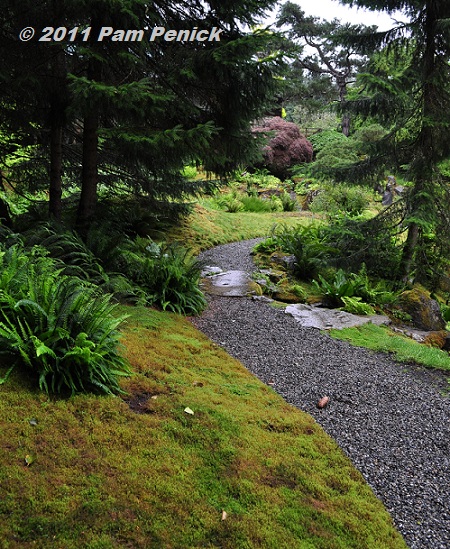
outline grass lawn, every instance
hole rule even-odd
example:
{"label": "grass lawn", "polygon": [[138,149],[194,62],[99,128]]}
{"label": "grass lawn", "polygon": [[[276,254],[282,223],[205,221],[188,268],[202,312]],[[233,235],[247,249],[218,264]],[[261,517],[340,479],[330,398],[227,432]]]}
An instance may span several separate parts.
{"label": "grass lawn", "polygon": [[385,510],[347,458],[311,417],[288,405],[276,393],[253,377],[236,361],[192,327],[187,318],[142,308],[120,307],[131,315],[123,329],[123,342],[135,375],[122,381],[126,393],[121,397],[82,395],[60,399],[40,394],[26,377],[16,371],[0,389],[0,548],[181,548],[219,547],[224,548],[406,548]]}

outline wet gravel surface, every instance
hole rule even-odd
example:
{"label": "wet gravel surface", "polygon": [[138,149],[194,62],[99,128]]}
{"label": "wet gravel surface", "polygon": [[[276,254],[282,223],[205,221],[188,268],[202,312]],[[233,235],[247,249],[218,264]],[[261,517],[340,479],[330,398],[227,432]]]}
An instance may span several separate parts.
{"label": "wet gravel surface", "polygon": [[[388,355],[354,347],[325,335],[314,329],[301,327],[291,316],[264,303],[247,298],[211,297],[208,308],[202,316],[193,320],[197,327],[241,362],[263,382],[268,383],[290,403],[311,414],[337,442],[361,472],[378,497],[382,500],[410,548],[450,549],[450,398],[442,394],[442,389],[448,387],[446,374],[392,361]],[[257,239],[218,247],[203,253],[200,258],[208,265],[229,269],[255,270],[249,253]],[[331,400],[325,409],[317,409],[317,401],[326,394]]]}

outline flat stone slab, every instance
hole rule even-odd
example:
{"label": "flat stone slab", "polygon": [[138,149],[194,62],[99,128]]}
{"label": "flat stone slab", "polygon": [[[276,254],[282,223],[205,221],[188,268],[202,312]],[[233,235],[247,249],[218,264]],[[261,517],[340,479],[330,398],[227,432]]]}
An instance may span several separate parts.
{"label": "flat stone slab", "polygon": [[222,273],[223,271],[220,267],[212,266],[205,266],[201,272],[201,277],[211,276],[217,274]]}
{"label": "flat stone slab", "polygon": [[247,272],[236,270],[232,270],[210,276],[209,276],[202,281],[202,285],[205,291],[213,295],[228,297],[245,297],[255,292],[256,285]]}
{"label": "flat stone slab", "polygon": [[295,304],[286,306],[285,313],[290,314],[299,322],[301,326],[315,328],[324,330],[331,329],[340,329],[362,325],[370,322],[377,325],[387,325],[391,323],[388,317],[381,315],[370,315],[360,316],[336,309],[329,309],[303,304]]}

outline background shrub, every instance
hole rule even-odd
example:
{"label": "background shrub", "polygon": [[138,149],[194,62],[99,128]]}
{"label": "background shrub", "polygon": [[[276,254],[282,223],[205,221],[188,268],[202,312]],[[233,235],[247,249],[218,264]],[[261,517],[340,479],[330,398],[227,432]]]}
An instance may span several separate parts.
{"label": "background shrub", "polygon": [[322,237],[324,242],[337,252],[331,258],[331,264],[336,267],[340,267],[352,272],[358,272],[362,264],[365,263],[369,276],[391,280],[397,271],[401,255],[401,250],[395,232],[395,226],[388,223],[389,219],[383,219],[379,216],[367,221],[360,221],[343,215],[334,217],[327,226],[322,226]]}
{"label": "background shrub", "polygon": [[254,131],[260,133],[269,133],[274,132],[275,135],[269,137],[268,143],[263,150],[263,167],[267,168],[269,172],[283,180],[289,177],[290,169],[296,164],[308,162],[312,160],[313,153],[312,144],[301,134],[297,125],[291,122],[287,122],[280,117],[267,118],[262,125],[255,128]]}
{"label": "background shrub", "polygon": [[315,196],[310,205],[311,212],[324,212],[330,216],[334,216],[340,213],[344,213],[350,216],[356,216],[360,214],[369,207],[372,197],[372,193],[367,189],[361,187],[342,184],[333,184],[329,183],[324,185],[321,191]]}
{"label": "background shrub", "polygon": [[315,133],[308,138],[312,145],[313,149],[314,158],[316,158],[318,153],[320,153],[325,147],[329,147],[331,149],[338,149],[341,144],[345,143],[348,138],[340,131],[332,130],[326,130]]}
{"label": "background shrub", "polygon": [[268,239],[260,243],[255,247],[255,251],[265,253],[270,253],[278,249],[288,254],[292,254],[295,258],[294,271],[296,275],[305,280],[309,280],[316,276],[319,270],[326,267],[331,257],[335,252],[323,239],[321,227],[315,226],[299,226],[294,228],[290,228],[282,224],[274,226]]}

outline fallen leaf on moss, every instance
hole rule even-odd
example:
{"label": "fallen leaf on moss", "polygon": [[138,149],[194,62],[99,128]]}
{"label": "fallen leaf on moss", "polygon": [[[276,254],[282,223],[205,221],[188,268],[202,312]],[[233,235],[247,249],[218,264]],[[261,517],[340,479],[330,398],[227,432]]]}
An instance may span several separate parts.
{"label": "fallen leaf on moss", "polygon": [[31,454],[27,454],[24,459],[25,459],[25,463],[27,467],[31,465],[35,460],[37,458]]}

